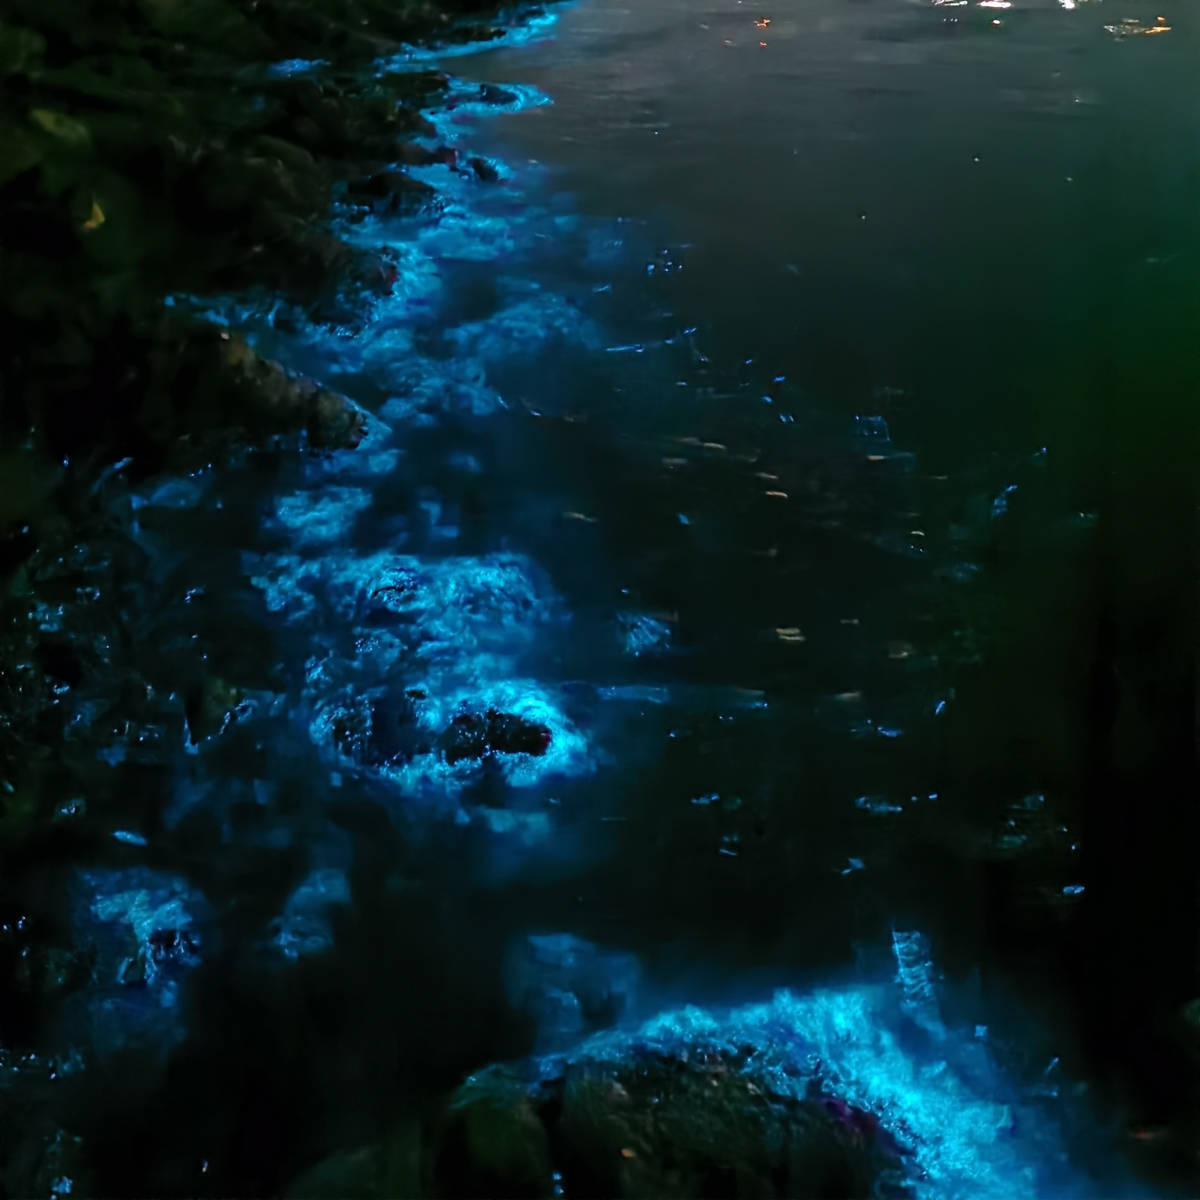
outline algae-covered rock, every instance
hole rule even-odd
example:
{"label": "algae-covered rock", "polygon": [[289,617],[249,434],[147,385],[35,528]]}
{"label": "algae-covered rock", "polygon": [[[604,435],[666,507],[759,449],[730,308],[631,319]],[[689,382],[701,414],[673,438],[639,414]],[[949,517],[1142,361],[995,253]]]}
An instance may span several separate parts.
{"label": "algae-covered rock", "polygon": [[898,1164],[894,1146],[880,1132],[872,1116],[823,1091],[818,1081],[801,1073],[785,1087],[758,1063],[753,1045],[736,1050],[705,1043],[666,1045],[640,1038],[606,1035],[568,1054],[509,1067],[492,1067],[471,1077],[452,1098],[433,1158],[434,1192],[440,1196],[538,1196],[552,1193],[569,1197],[820,1198],[871,1196]]}
{"label": "algae-covered rock", "polygon": [[869,1194],[881,1163],[874,1148],[836,1119],[818,1098],[800,1100],[773,1092],[766,1080],[745,1069],[745,1062],[717,1055],[675,1056],[652,1053],[617,1063],[585,1059],[567,1067],[558,1132],[566,1175],[579,1195],[713,1197],[851,1197]]}
{"label": "algae-covered rock", "polygon": [[257,354],[244,340],[223,331],[191,342],[182,363],[190,367],[195,389],[182,409],[168,414],[175,437],[188,445],[202,445],[207,441],[255,444],[283,434],[305,432],[311,447],[322,449],[356,448],[365,432],[365,416],[350,400]]}

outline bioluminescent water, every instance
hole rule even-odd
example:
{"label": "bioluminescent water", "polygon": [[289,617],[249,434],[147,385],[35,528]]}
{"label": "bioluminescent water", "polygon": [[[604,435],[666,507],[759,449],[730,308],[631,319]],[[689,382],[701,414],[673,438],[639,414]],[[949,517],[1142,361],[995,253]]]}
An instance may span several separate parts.
{"label": "bioluminescent water", "polygon": [[[919,1199],[1157,1194],[1129,1161],[1124,1112],[1097,1107],[1076,1024],[1071,932],[1085,894],[1074,637],[1096,511],[1060,468],[1090,436],[1072,384],[1096,341],[1146,369],[1180,347],[1122,343],[1112,311],[1195,273],[1196,21],[1136,0],[939,0],[573,1],[482,46],[414,49],[374,70],[443,69],[451,78],[423,144],[455,152],[407,173],[434,191],[415,215],[339,199],[334,225],[391,266],[391,290],[318,321],[270,295],[171,296],[169,303],[240,331],[262,353],[347,395],[367,416],[360,446],[323,454],[259,451],[192,475],[140,482],[126,499],[139,557],[124,569],[124,637],[158,696],[175,696],[186,720],[94,709],[113,729],[97,771],[121,784],[105,862],[75,862],[68,846],[37,883],[61,907],[62,936],[93,939],[95,984],[63,1005],[40,1056],[12,1064],[95,1152],[104,1185],[129,1194],[272,1194],[320,1162],[421,1125],[463,1079],[510,1061],[531,1081],[651,1054],[656,1062],[709,1061],[797,1104],[816,1095],[855,1137],[868,1113],[895,1165],[887,1184]],[[279,76],[320,80],[328,61],[280,62]]]}

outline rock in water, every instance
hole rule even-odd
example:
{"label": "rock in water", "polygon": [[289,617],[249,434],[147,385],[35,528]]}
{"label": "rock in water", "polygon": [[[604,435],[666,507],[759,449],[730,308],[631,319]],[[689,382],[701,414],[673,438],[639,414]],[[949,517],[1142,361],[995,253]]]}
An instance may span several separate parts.
{"label": "rock in water", "polygon": [[822,1092],[818,1081],[799,1070],[784,1083],[763,1066],[753,1045],[733,1049],[703,1041],[670,1043],[642,1036],[605,1035],[585,1043],[573,1053],[510,1067],[492,1067],[471,1077],[451,1099],[433,1163],[434,1191],[441,1196],[695,1197],[820,1198],[878,1195],[899,1166],[897,1152],[870,1115]]}
{"label": "rock in water", "polygon": [[525,754],[537,757],[545,754],[551,742],[551,730],[544,725],[513,714],[489,709],[484,713],[463,713],[455,717],[441,739],[442,750],[447,762],[451,764],[467,759],[482,759],[497,753],[514,754]]}

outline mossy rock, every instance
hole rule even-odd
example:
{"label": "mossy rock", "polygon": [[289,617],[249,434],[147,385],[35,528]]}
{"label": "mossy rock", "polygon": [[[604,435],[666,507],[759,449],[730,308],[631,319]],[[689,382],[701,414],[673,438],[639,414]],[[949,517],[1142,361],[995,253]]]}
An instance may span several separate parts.
{"label": "mossy rock", "polygon": [[882,1180],[898,1168],[895,1149],[870,1116],[818,1091],[812,1080],[797,1093],[781,1091],[744,1056],[699,1045],[666,1052],[632,1040],[541,1063],[491,1067],[472,1076],[453,1097],[433,1158],[433,1191],[440,1196],[542,1196],[551,1185],[568,1197],[675,1198],[695,1200],[836,1200],[877,1194]]}
{"label": "mossy rock", "polygon": [[480,1071],[462,1085],[449,1104],[434,1163],[434,1186],[438,1196],[472,1197],[487,1196],[501,1200],[552,1196],[554,1183],[549,1136],[534,1103],[533,1094],[518,1074],[501,1065]]}
{"label": "mossy rock", "polygon": [[567,1069],[557,1138],[562,1148],[564,1171],[576,1194],[634,1197],[675,1196],[711,1200],[718,1197],[848,1197],[869,1194],[876,1165],[869,1150],[816,1101],[776,1096],[737,1063],[717,1057],[685,1059],[655,1055],[621,1064],[585,1060]]}

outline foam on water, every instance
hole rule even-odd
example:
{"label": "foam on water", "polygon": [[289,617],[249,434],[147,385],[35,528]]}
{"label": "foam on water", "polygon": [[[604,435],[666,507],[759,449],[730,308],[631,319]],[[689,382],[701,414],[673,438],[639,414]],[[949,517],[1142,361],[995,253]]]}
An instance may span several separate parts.
{"label": "foam on water", "polygon": [[[988,1061],[982,1045],[948,1036],[935,1047],[913,1048],[898,1030],[896,1000],[891,988],[883,985],[799,992],[779,991],[768,1001],[720,1012],[693,1005],[659,1014],[632,1033],[607,1031],[584,1042],[565,1058],[626,1060],[633,1048],[680,1056],[710,1053],[737,1060],[751,1051],[743,1069],[768,1078],[777,1094],[804,1098],[811,1079],[818,1079],[826,1092],[874,1115],[904,1151],[909,1182],[919,1200],[978,1197],[1012,1200],[1017,1197],[1087,1195],[1084,1182],[1069,1171],[1051,1129],[1043,1129],[1036,1118],[1019,1120],[1022,1102]],[[560,1071],[561,1056],[553,1056],[544,1063],[548,1073]]]}

